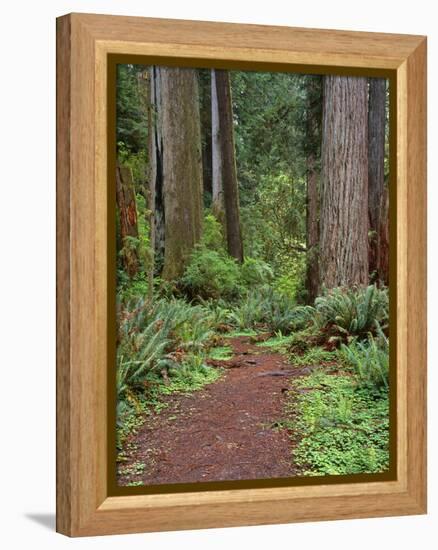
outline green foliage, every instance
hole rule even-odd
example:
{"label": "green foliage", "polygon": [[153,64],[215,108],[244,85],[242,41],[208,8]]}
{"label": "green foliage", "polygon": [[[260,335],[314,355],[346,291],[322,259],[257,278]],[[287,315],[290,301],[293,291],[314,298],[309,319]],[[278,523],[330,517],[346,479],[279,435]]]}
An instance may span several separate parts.
{"label": "green foliage", "polygon": [[285,258],[300,256],[305,252],[305,216],[302,215],[305,210],[306,187],[304,178],[294,178],[286,173],[281,173],[275,176],[271,174],[263,178],[257,193],[257,200],[258,206],[269,228],[269,232],[265,234],[265,255],[267,260],[279,266]]}
{"label": "green foliage", "polygon": [[139,84],[139,77],[145,72],[145,67],[141,65],[123,64],[117,64],[117,93],[116,97],[117,117],[117,143],[123,143],[125,148],[131,152],[137,152],[141,150],[146,150],[148,125],[145,122],[146,110],[145,93],[146,87]]}
{"label": "green foliage", "polygon": [[[301,256],[297,261],[291,262],[288,270],[287,270],[281,275],[277,277],[273,285],[274,288],[278,293],[296,301],[302,300],[304,293],[304,282],[305,264]],[[282,269],[287,269],[284,265]]]}
{"label": "green foliage", "polygon": [[233,352],[231,347],[227,345],[223,346],[217,346],[210,350],[209,354],[209,358],[214,360],[221,361],[228,360],[232,358],[233,356]]}
{"label": "green foliage", "polygon": [[389,467],[389,409],[388,394],[386,390],[373,391],[357,388],[350,376],[329,375],[321,371],[314,371],[309,377],[296,379],[289,403],[289,418],[284,424],[292,429],[299,442],[293,451],[293,462],[301,467],[305,476],[368,473],[384,472]]}
{"label": "green foliage", "polygon": [[213,324],[217,332],[225,332],[229,331],[229,327],[228,322],[230,314],[232,310],[230,304],[221,299],[215,300],[204,300],[200,299],[199,302],[210,314]]}
{"label": "green foliage", "polygon": [[360,382],[364,386],[378,387],[383,386],[388,389],[389,381],[389,340],[378,326],[378,337],[374,337],[370,335],[367,341],[361,342],[354,340],[347,346],[343,344],[340,349],[339,354],[353,367]]}
{"label": "green foliage", "polygon": [[289,355],[289,359],[293,365],[321,365],[327,363],[334,363],[337,359],[337,353],[332,351],[328,351],[321,347],[317,346],[318,347],[310,347],[302,353],[295,354]]}
{"label": "green foliage", "polygon": [[236,300],[242,292],[241,277],[239,267],[236,261],[226,254],[215,250],[210,250],[201,245],[197,247],[192,254],[190,261],[180,281],[180,285],[188,296],[192,298],[213,299],[223,298],[227,300]]}
{"label": "green foliage", "polygon": [[[141,332],[131,331],[125,332],[123,344],[118,347],[117,382],[117,392],[119,396],[123,395],[129,387],[135,386],[143,380],[150,371],[164,366],[165,350],[169,342],[166,330],[161,330],[157,327],[157,323],[154,319]],[[126,328],[122,326],[122,331]]]}
{"label": "green foliage", "polygon": [[122,467],[118,471],[123,475],[127,475],[134,476],[139,475],[143,473],[146,467],[145,463],[139,462],[134,462],[134,463],[128,466]]}
{"label": "green foliage", "polygon": [[274,274],[272,269],[269,264],[260,259],[258,259],[247,257],[241,267],[241,276],[244,284],[249,287],[268,284],[273,280]]}
{"label": "green foliage", "polygon": [[319,329],[331,330],[335,338],[347,340],[351,337],[356,337],[361,340],[366,339],[370,333],[376,333],[376,321],[385,330],[388,324],[389,314],[388,291],[384,289],[380,289],[373,285],[363,288],[336,288],[319,297],[315,301],[315,307],[307,309],[313,316],[314,322]]}
{"label": "green foliage", "polygon": [[[117,247],[118,251],[117,264],[118,262],[117,279],[117,292],[120,301],[125,302],[130,300],[143,298],[149,295],[149,288],[147,279],[149,271],[153,268],[153,255],[150,244],[149,212],[146,208],[145,199],[143,195],[137,194],[136,198],[137,208],[137,217],[138,237],[134,237],[130,236],[124,239],[123,243],[119,242]],[[127,248],[136,251],[139,261],[139,269],[136,275],[132,278],[124,271],[122,260]]]}
{"label": "green foliage", "polygon": [[124,271],[118,271],[118,296],[120,301],[124,303],[137,299],[147,297],[149,292],[148,283],[145,278],[144,274],[140,272],[131,279],[127,275]]}
{"label": "green foliage", "polygon": [[294,336],[290,335],[285,336],[279,331],[272,337],[267,340],[257,343],[257,346],[262,347],[267,347],[271,349],[276,352],[285,353],[288,345],[292,337]]}
{"label": "green foliage", "polygon": [[209,312],[200,306],[192,306],[182,300],[161,300],[151,304],[146,299],[140,299],[130,307],[119,312],[119,344],[117,350],[118,365],[117,370],[118,395],[122,397],[128,388],[134,388],[145,381],[149,373],[158,372],[162,369],[175,366],[186,353],[202,353],[204,349],[208,349],[210,340],[213,334],[213,320]]}
{"label": "green foliage", "polygon": [[244,336],[245,337],[252,337],[257,336],[258,333],[255,330],[251,329],[234,329],[223,336],[223,338],[227,339],[228,338],[235,338]]}
{"label": "green foliage", "polygon": [[312,324],[307,308],[301,306],[299,310],[302,316],[302,322],[298,329],[293,332],[289,341],[287,350],[289,355],[293,356],[302,355],[313,348],[321,346],[325,342],[321,338],[318,329]]}
{"label": "green foliage", "polygon": [[142,415],[152,408],[157,410],[161,405],[159,394],[198,389],[220,377],[220,371],[206,366],[205,360],[214,339],[215,317],[208,309],[202,306],[193,306],[183,300],[171,299],[162,299],[154,302],[143,299],[132,300],[123,305],[119,303],[118,323],[119,331],[118,338],[116,379],[118,400],[117,415],[119,449],[127,434],[138,428],[143,423]]}
{"label": "green foliage", "polygon": [[[222,344],[230,336],[254,336],[264,331],[276,335],[258,345],[287,355],[294,366],[322,367],[306,377],[295,379],[287,418],[284,422],[298,443],[294,450],[294,461],[308,475],[340,474],[384,471],[388,465],[388,292],[374,287],[330,290],[316,300],[314,307],[303,307],[306,266],[306,157],[311,152],[318,156],[321,139],[317,131],[310,137],[306,134],[307,84],[312,77],[278,73],[232,72],[233,116],[245,261],[241,266],[227,254],[222,226],[208,210],[205,216],[201,243],[195,248],[180,281],[165,281],[158,278],[161,258],[152,258],[146,185],[148,169],[148,124],[147,73],[144,66],[119,65],[117,84],[117,153],[119,163],[131,167],[136,191],[139,236],[121,243],[120,229],[117,225],[118,251],[117,295],[118,303],[117,391],[118,446],[139,428],[147,415],[166,406],[165,394],[197,390],[221,376],[221,370],[207,366],[208,359],[220,361],[233,357],[232,347]],[[208,150],[211,145],[211,126],[209,105],[210,73],[207,69],[200,76],[203,156],[205,181],[204,199],[206,205],[210,204]],[[121,246],[135,248],[139,258],[139,273],[131,279],[124,271]],[[125,474],[132,485],[141,483],[134,478],[143,474],[144,465],[135,462]],[[314,87],[311,108],[320,109],[320,88]],[[148,277],[155,266],[153,297],[149,294]]]}
{"label": "green foliage", "polygon": [[224,238],[221,224],[215,217],[212,213],[207,213],[204,218],[203,233],[202,240],[202,244],[205,248],[210,250],[214,250],[218,252],[225,252],[224,244]]}
{"label": "green foliage", "polygon": [[305,266],[305,227],[305,179],[294,179],[283,173],[277,176],[269,175],[261,179],[254,196],[254,202],[242,208],[242,223],[245,254],[252,257],[262,260],[270,266],[275,280],[273,284],[276,290],[294,299],[300,297],[304,286]]}
{"label": "green foliage", "polygon": [[250,291],[241,302],[232,312],[229,317],[230,321],[236,328],[243,329],[255,328],[266,329],[272,332],[280,332],[284,334],[288,334],[302,322],[301,308],[297,308],[295,302],[286,296],[282,296],[269,286],[262,286]]}
{"label": "green foliage", "polygon": [[233,113],[235,120],[235,141],[238,160],[237,164],[238,178],[243,190],[243,199],[246,199],[246,192],[257,187],[260,180],[260,175],[271,174],[274,169],[304,173],[304,158],[301,153],[301,143],[304,137],[301,118],[304,111],[305,94],[300,84],[303,76],[287,73],[247,72],[233,71],[231,77],[233,104]]}
{"label": "green foliage", "polygon": [[118,160],[120,164],[128,167],[131,169],[135,188],[138,193],[144,193],[147,179],[148,159],[146,149],[139,150],[138,152],[132,152],[123,141],[117,143],[118,151]]}
{"label": "green foliage", "polygon": [[189,354],[184,360],[181,365],[174,367],[169,370],[169,377],[170,383],[166,385],[161,385],[159,391],[163,394],[170,394],[176,392],[183,392],[185,393],[202,389],[207,384],[213,383],[220,377],[222,373],[220,369],[210,367],[204,364],[204,357],[194,354]]}

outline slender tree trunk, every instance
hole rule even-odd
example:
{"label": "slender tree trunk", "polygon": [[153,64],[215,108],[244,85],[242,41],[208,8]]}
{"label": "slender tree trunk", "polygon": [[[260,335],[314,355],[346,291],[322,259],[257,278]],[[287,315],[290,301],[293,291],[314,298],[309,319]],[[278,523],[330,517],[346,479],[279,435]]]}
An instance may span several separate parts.
{"label": "slender tree trunk", "polygon": [[306,184],[306,221],[307,225],[306,234],[307,263],[306,276],[307,299],[309,303],[313,303],[319,291],[319,168],[318,162],[320,151],[322,107],[322,79],[318,76],[307,76],[306,103],[307,103],[306,116]]}
{"label": "slender tree trunk", "polygon": [[154,265],[158,273],[161,273],[164,260],[165,234],[165,220],[163,178],[163,147],[162,124],[162,105],[161,82],[161,72],[159,67],[151,66],[149,79],[150,81],[150,98],[149,131],[148,135],[149,141],[149,198],[151,214],[151,226],[150,235],[151,245],[154,255]]}
{"label": "slender tree trunk", "polygon": [[[149,174],[147,174],[144,188],[144,192],[146,203],[147,212],[145,214],[149,229],[149,261],[147,265],[148,295],[149,302],[152,303],[154,296],[154,283],[155,261],[154,225],[154,211],[151,204],[151,184],[149,180],[151,175],[151,172],[149,168]],[[148,156],[149,162],[151,158],[151,140],[150,136],[153,132],[152,108],[151,95],[150,72],[149,68],[143,72],[143,83],[148,84],[143,87],[144,93],[143,97],[147,115],[148,125],[148,141],[149,147]]]}
{"label": "slender tree trunk", "polygon": [[153,67],[152,103],[155,111],[151,161],[151,201],[154,208],[154,245],[157,253],[164,253],[162,277],[172,281],[182,275],[188,259],[196,243],[200,240],[202,229],[202,177],[201,144],[198,84],[196,70],[161,67]]}
{"label": "slender tree trunk", "polygon": [[366,285],[369,279],[368,248],[368,98],[367,79],[360,77],[326,76],[324,80],[324,87],[321,195],[321,208],[320,219],[321,229],[320,252],[320,276],[322,284],[329,289],[337,286]]}
{"label": "slender tree trunk", "polygon": [[[142,114],[147,122],[148,132],[148,145],[150,148],[149,139],[149,134],[151,130],[151,97],[150,74],[150,69],[146,66],[142,71],[137,73],[137,82],[139,94],[139,106],[142,110]],[[149,174],[145,169],[145,173],[141,174],[141,185],[137,192],[139,192],[145,197],[147,206],[149,209],[150,196],[150,188],[149,184],[150,170]],[[147,212],[146,217],[148,218],[149,214]],[[146,147],[146,144],[142,145]]]}
{"label": "slender tree trunk", "polygon": [[131,278],[138,272],[139,264],[138,252],[136,244],[129,240],[132,238],[138,239],[137,213],[134,184],[130,168],[121,165],[117,165],[116,170],[116,200],[119,214],[120,226],[120,233],[122,242],[123,260],[126,271]]}
{"label": "slender tree trunk", "polygon": [[[214,70],[214,77],[212,77],[216,84],[217,104],[219,135],[220,161],[214,161],[214,167],[220,166],[225,214],[225,223],[228,252],[233,257],[239,262],[243,262],[243,246],[241,232],[239,198],[235,153],[232,106],[231,91],[229,72],[226,70]],[[213,159],[215,155],[215,151],[213,149]]]}
{"label": "slender tree trunk", "polygon": [[213,68],[211,71],[211,112],[212,134],[212,210],[213,214],[222,225],[224,237],[226,238],[226,227],[225,206],[223,188],[222,161],[222,156],[220,136],[220,118],[216,82],[216,72]]}
{"label": "slender tree trunk", "polygon": [[369,195],[368,199],[370,232],[369,249],[369,268],[371,279],[388,285],[388,254],[389,250],[388,235],[388,190],[385,184],[384,170],[385,146],[386,100],[386,80],[379,78],[369,78],[368,146],[369,152],[368,178],[369,184]]}
{"label": "slender tree trunk", "polygon": [[201,98],[200,103],[201,132],[202,154],[203,180],[203,187],[204,191],[212,195],[212,126],[211,91],[211,71],[206,69],[200,71],[200,94]]}

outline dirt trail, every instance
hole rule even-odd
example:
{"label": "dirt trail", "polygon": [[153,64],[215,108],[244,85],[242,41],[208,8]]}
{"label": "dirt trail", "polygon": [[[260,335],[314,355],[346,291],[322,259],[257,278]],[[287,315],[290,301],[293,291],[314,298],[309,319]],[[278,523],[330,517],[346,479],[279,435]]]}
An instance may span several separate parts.
{"label": "dirt trail", "polygon": [[176,394],[165,397],[170,406],[158,414],[152,415],[131,441],[135,446],[128,456],[129,460],[120,466],[124,471],[128,465],[145,464],[144,471],[133,475],[119,475],[119,483],[123,485],[135,480],[147,485],[154,484],[289,477],[297,473],[291,461],[291,442],[285,429],[273,429],[272,424],[282,417],[284,394],[288,389],[290,377],[301,376],[303,372],[287,363],[285,357],[266,348],[252,344],[249,337],[239,337],[228,340],[235,354],[229,361],[214,361],[214,365],[227,367],[224,375],[216,382],[199,391],[184,395]]}

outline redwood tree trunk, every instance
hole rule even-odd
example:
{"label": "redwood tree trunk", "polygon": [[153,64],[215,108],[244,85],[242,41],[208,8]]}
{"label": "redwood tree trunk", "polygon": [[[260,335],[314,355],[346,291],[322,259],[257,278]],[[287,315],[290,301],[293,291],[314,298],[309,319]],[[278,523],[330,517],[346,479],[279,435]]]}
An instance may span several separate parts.
{"label": "redwood tree trunk", "polygon": [[138,272],[139,264],[138,252],[136,244],[130,241],[130,238],[138,238],[137,213],[134,184],[130,168],[121,165],[117,165],[116,170],[116,200],[118,209],[120,225],[120,232],[122,244],[122,252],[124,267],[129,276],[132,277]]}
{"label": "redwood tree trunk", "polygon": [[205,192],[212,194],[212,122],[211,118],[212,114],[211,103],[211,71],[206,69],[200,71],[199,75],[200,77],[200,94],[201,98],[200,103],[201,134],[202,152],[203,184],[204,193]]}
{"label": "redwood tree trunk", "polygon": [[161,82],[161,72],[159,67],[152,66],[150,69],[149,82],[150,80],[150,97],[149,130],[148,134],[149,144],[149,207],[151,211],[151,222],[150,235],[151,247],[153,251],[155,268],[161,274],[164,258],[165,235],[164,226],[165,221],[164,202],[163,175],[163,148],[162,125],[162,105]]}
{"label": "redwood tree trunk", "polygon": [[322,186],[320,222],[321,226],[320,255],[320,273],[321,283],[327,288],[368,284],[369,276],[368,249],[368,98],[367,79],[360,77],[326,76],[324,82],[322,161],[321,182]]}
{"label": "redwood tree trunk", "polygon": [[320,153],[322,106],[322,79],[318,76],[308,76],[306,84],[306,195],[306,246],[307,252],[306,257],[307,261],[306,278],[307,299],[309,303],[313,303],[319,291],[319,175],[320,170],[318,161]]}
{"label": "redwood tree trunk", "polygon": [[[235,153],[232,106],[230,81],[229,72],[226,70],[214,70],[214,76],[211,80],[215,80],[216,86],[217,102],[218,108],[219,144],[220,160],[214,166],[220,166],[225,214],[225,223],[228,252],[233,257],[239,262],[243,262],[243,246],[241,233],[239,199]],[[213,158],[216,153],[213,149]]]}
{"label": "redwood tree trunk", "polygon": [[181,275],[196,243],[200,240],[202,228],[202,177],[201,144],[198,83],[196,70],[162,67],[154,67],[151,99],[154,106],[154,138],[152,142],[151,173],[151,200],[154,211],[154,249],[159,252],[164,250],[162,278],[173,281]]}
{"label": "redwood tree trunk", "polygon": [[386,80],[378,78],[369,78],[369,85],[368,145],[369,151],[368,179],[369,185],[369,195],[368,199],[370,235],[369,244],[369,269],[372,280],[388,285],[388,254],[389,250],[388,235],[388,190],[385,184],[384,170],[385,148],[386,100]]}
{"label": "redwood tree trunk", "polygon": [[222,225],[224,237],[226,238],[226,229],[225,206],[223,188],[222,161],[222,157],[220,135],[220,118],[216,82],[216,72],[213,68],[211,71],[211,112],[212,134],[212,210],[213,214]]}

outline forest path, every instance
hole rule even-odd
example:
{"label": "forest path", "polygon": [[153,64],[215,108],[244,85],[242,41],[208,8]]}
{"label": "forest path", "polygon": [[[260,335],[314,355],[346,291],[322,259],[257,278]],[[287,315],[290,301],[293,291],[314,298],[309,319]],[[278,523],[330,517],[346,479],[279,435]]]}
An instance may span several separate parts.
{"label": "forest path", "polygon": [[148,417],[147,421],[129,441],[131,449],[125,462],[121,466],[124,471],[131,470],[132,474],[119,475],[119,484],[124,485],[134,482],[145,484],[181,483],[207,481],[277,478],[295,476],[297,471],[291,460],[291,440],[286,430],[272,425],[284,416],[284,401],[290,379],[307,373],[307,369],[292,367],[283,355],[252,343],[250,337],[236,337],[227,339],[235,355],[227,361],[209,361],[215,365],[227,368],[219,380],[193,393],[167,395],[164,399],[168,404],[167,408]]}

